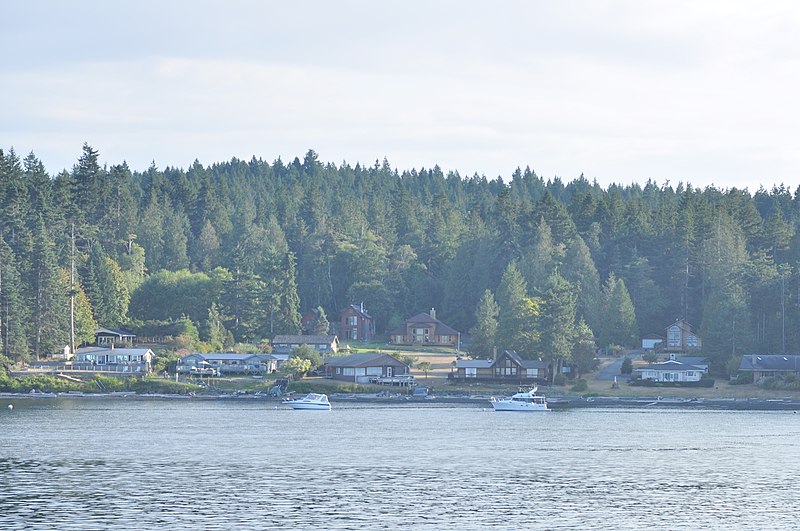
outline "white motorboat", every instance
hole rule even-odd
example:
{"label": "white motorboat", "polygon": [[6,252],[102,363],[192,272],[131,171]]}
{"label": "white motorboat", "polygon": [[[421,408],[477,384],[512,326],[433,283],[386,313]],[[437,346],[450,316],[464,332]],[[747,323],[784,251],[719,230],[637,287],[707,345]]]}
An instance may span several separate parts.
{"label": "white motorboat", "polygon": [[498,399],[493,396],[490,400],[495,411],[549,411],[546,398],[536,394],[537,387],[534,387],[528,391],[521,391],[508,398]]}
{"label": "white motorboat", "polygon": [[332,410],[328,398],[326,394],[311,393],[299,399],[289,400],[285,403],[294,409],[301,410]]}

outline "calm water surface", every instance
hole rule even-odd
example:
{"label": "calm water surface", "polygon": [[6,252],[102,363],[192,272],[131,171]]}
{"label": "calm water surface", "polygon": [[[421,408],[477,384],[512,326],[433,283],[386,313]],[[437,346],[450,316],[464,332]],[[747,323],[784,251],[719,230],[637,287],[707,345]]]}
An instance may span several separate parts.
{"label": "calm water surface", "polygon": [[658,410],[578,410],[537,414],[498,413],[470,407],[380,407],[335,403],[332,412],[294,411],[255,401],[13,400],[12,412],[0,398],[0,529],[578,529],[800,529],[800,416],[791,412],[741,412]]}

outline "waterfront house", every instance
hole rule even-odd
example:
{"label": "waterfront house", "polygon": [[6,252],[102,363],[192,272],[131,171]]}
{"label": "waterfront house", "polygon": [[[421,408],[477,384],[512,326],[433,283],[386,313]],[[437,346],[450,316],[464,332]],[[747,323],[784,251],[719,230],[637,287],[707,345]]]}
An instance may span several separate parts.
{"label": "waterfront house", "polygon": [[111,346],[110,348],[102,347],[87,347],[76,349],[75,358],[72,364],[72,370],[89,370],[98,372],[147,374],[151,372],[154,355],[151,349],[145,348],[118,348]]}
{"label": "waterfront house", "polygon": [[338,337],[335,335],[278,335],[273,339],[272,344],[274,352],[282,354],[289,354],[294,349],[302,345],[308,345],[318,352],[324,355],[330,354],[334,354],[338,351],[339,345]]}
{"label": "waterfront house", "polygon": [[635,369],[635,372],[639,375],[639,379],[646,382],[673,383],[699,382],[707,372],[707,364],[705,368],[672,359],[662,363],[654,364]]}
{"label": "waterfront house", "polygon": [[340,317],[340,324],[339,335],[345,340],[369,341],[375,336],[375,327],[373,319],[367,312],[362,304],[358,305],[350,305],[341,312]]}
{"label": "waterfront house", "polygon": [[435,309],[431,309],[430,313],[420,313],[410,318],[400,327],[390,332],[390,343],[398,345],[415,345],[448,346],[459,347],[460,333],[437,319]]}
{"label": "waterfront house", "polygon": [[666,334],[667,338],[666,343],[661,343],[665,350],[669,352],[683,352],[691,350],[696,350],[702,348],[702,341],[692,330],[691,325],[684,320],[678,320],[666,328]]}
{"label": "waterfront house", "polygon": [[95,338],[95,345],[103,347],[109,347],[113,345],[132,345],[135,343],[136,335],[121,329],[115,328],[104,328],[102,327],[95,330],[94,334]]}
{"label": "waterfront house", "polygon": [[178,373],[185,374],[202,373],[204,369],[214,369],[214,374],[254,374],[258,375],[272,372],[277,369],[278,365],[276,358],[268,354],[213,353],[192,353],[177,360],[176,368]]}
{"label": "waterfront house", "polygon": [[504,381],[525,382],[547,382],[548,366],[544,361],[523,359],[517,352],[507,350],[495,358],[487,360],[457,360],[451,378],[461,381],[487,381],[500,382]]}
{"label": "waterfront house", "polygon": [[410,368],[398,359],[388,354],[376,353],[360,353],[344,357],[327,358],[323,367],[325,377],[336,380],[361,383],[368,383],[370,379],[381,378],[391,378],[410,374]]}
{"label": "waterfront house", "polygon": [[796,355],[757,355],[754,354],[742,356],[740,364],[739,371],[752,373],[754,383],[758,383],[761,379],[778,376],[800,376],[800,356]]}

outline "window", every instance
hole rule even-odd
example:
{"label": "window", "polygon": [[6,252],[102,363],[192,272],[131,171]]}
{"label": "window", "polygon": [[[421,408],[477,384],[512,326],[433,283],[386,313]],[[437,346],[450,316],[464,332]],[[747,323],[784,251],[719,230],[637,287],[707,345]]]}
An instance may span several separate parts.
{"label": "window", "polygon": [[347,319],[347,325],[354,326],[355,326],[358,324],[358,320],[357,316],[348,316]]}
{"label": "window", "polygon": [[538,369],[534,368],[530,368],[526,369],[526,376],[529,378],[534,378],[538,377]]}
{"label": "window", "polygon": [[495,370],[495,376],[517,376],[517,367],[510,359],[506,359],[505,361],[496,365]]}
{"label": "window", "polygon": [[446,343],[450,342],[450,337],[447,335],[441,335],[440,338],[439,342],[442,343]]}
{"label": "window", "polygon": [[351,367],[344,367],[342,370],[342,374],[345,376],[354,376],[355,374],[355,369]]}
{"label": "window", "polygon": [[670,327],[667,332],[667,345],[670,347],[679,347],[681,344],[681,332],[679,327],[676,325]]}
{"label": "window", "polygon": [[468,378],[477,378],[477,368],[473,367],[468,367],[466,368],[465,369],[465,377]]}
{"label": "window", "polygon": [[366,375],[371,376],[381,376],[383,373],[382,367],[378,366],[380,367],[367,367],[366,371]]}

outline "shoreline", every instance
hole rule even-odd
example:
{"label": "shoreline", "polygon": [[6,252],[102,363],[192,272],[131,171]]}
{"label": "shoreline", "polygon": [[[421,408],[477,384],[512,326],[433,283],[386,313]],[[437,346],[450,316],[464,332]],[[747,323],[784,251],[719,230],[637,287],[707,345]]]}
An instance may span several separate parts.
{"label": "shoreline", "polygon": [[[556,396],[548,398],[548,407],[553,410],[562,410],[595,408],[628,409],[635,408],[720,410],[800,411],[800,398],[775,398],[771,399],[747,397],[741,398],[679,398],[658,396],[648,397],[617,397],[609,396],[587,397]],[[140,394],[133,392],[93,393],[5,393],[0,393],[0,400],[63,399],[74,399],[97,400],[104,399],[127,400],[179,400],[202,401],[216,400],[227,401],[260,401],[271,404],[280,404],[284,399],[261,395],[241,394],[206,394],[193,396],[177,394]],[[422,406],[453,405],[483,407],[491,407],[489,396],[442,396],[423,398],[400,395],[392,397],[369,395],[353,395],[333,394],[328,397],[332,404],[341,404],[354,403],[384,405],[409,405]]]}

